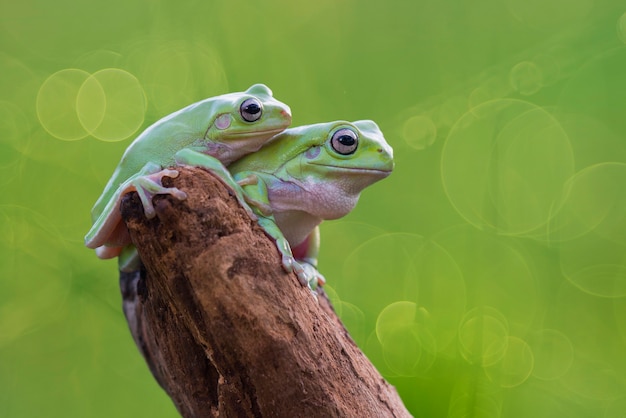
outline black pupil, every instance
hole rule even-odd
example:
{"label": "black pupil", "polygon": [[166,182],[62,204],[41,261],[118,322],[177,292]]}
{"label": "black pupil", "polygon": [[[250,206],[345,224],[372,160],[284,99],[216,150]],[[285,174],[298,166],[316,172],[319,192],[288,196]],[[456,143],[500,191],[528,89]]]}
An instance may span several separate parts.
{"label": "black pupil", "polygon": [[349,146],[347,147],[354,145],[356,141],[355,138],[349,135],[342,135],[338,138],[338,142],[345,146]]}
{"label": "black pupil", "polygon": [[259,113],[261,110],[260,106],[256,103],[250,103],[244,107],[244,110],[245,112],[253,115]]}

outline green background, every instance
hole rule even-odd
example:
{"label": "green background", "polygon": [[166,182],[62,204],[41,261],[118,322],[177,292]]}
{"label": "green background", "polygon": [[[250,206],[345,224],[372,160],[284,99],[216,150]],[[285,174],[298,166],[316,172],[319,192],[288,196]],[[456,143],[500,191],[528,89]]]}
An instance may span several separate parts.
{"label": "green background", "polygon": [[0,417],[175,417],[173,404],[152,378],[130,337],[121,310],[115,261],[100,261],[81,242],[90,225],[89,211],[126,147],[138,132],[161,117],[194,101],[264,82],[293,109],[294,125],[341,119],[374,119],[395,151],[396,170],[391,177],[365,190],[357,208],[344,219],[323,223],[320,267],[336,306],[354,338],[399,393],[415,417],[626,417],[626,4],[619,0],[332,1],[288,2],[123,0],[95,1],[0,0]]}

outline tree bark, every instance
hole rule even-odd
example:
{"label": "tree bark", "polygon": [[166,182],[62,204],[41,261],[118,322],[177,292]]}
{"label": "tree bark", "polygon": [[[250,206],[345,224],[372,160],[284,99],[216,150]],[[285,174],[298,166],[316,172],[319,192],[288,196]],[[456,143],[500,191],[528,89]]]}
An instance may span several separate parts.
{"label": "tree bark", "polygon": [[222,182],[201,168],[182,167],[178,178],[165,180],[187,193],[188,200],[179,201],[169,196],[157,196],[154,200],[157,216],[146,220],[137,193],[129,193],[122,202],[122,216],[145,267],[141,272],[121,274],[121,286],[125,311],[133,337],[156,379],[169,395],[183,417],[410,417],[393,387],[384,380],[351,339],[320,289],[317,299],[299,283],[295,275],[283,271],[278,252],[272,241],[246,213]]}

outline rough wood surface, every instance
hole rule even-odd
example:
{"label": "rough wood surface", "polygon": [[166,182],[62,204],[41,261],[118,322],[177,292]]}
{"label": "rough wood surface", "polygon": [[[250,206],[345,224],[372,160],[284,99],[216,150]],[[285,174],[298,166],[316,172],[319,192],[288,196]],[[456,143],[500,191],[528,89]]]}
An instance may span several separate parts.
{"label": "rough wood surface", "polygon": [[282,271],[279,255],[272,242],[238,204],[221,182],[204,170],[185,167],[178,178],[169,183],[188,193],[188,200],[182,201],[163,196],[154,198],[157,216],[147,221],[136,193],[129,194],[122,203],[122,215],[146,268],[141,274],[122,274],[121,281],[125,312],[134,337],[156,379],[169,395],[183,417],[410,417],[393,387],[386,382],[352,341],[321,291],[317,302],[309,291],[301,286],[295,276]]}

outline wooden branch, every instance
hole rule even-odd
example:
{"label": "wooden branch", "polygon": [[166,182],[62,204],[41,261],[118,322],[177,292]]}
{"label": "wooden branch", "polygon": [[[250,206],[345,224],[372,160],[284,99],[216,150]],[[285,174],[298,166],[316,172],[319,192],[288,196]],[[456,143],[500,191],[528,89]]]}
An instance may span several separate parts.
{"label": "wooden branch", "polygon": [[279,254],[272,241],[255,222],[251,220],[222,183],[205,170],[183,166],[178,177],[167,186],[176,186],[188,194],[188,200],[179,201],[168,196],[154,198],[157,217],[147,221],[137,194],[129,194],[122,203],[122,215],[147,270],[134,274],[121,274],[121,283],[125,312],[134,338],[156,379],[169,395],[183,417],[410,417],[393,387],[385,381],[353,342],[321,290],[317,301],[298,281],[296,276],[282,271]]}

